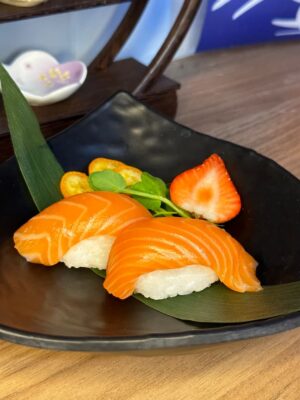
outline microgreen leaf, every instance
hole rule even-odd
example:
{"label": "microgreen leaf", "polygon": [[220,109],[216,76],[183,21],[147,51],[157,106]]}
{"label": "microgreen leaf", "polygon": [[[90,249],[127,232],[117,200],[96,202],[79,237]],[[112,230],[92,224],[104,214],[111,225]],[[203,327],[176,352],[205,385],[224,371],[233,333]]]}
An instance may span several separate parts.
{"label": "microgreen leaf", "polygon": [[155,177],[150,174],[146,172],[143,172],[141,176],[141,180],[135,184],[130,187],[130,189],[159,196],[164,197],[165,197],[167,192],[167,188],[164,182],[159,178]]}
{"label": "microgreen leaf", "polygon": [[89,183],[91,187],[95,190],[102,191],[108,191],[120,193],[124,190],[126,186],[126,182],[124,178],[118,173],[112,170],[103,170],[105,171],[95,172],[89,175]]}
{"label": "microgreen leaf", "polygon": [[[165,197],[167,192],[167,188],[165,183],[159,178],[153,176],[147,172],[143,172],[141,176],[141,180],[134,185],[130,186],[130,189],[140,192],[149,194],[161,197]],[[137,196],[132,196],[148,209],[152,211],[156,211],[160,209],[161,205],[161,199],[153,199]]]}
{"label": "microgreen leaf", "polygon": [[[161,195],[161,196],[166,197],[167,197],[168,191],[168,190],[167,186],[163,180],[157,177],[153,177],[155,180],[156,184],[160,191]],[[148,175],[150,175],[149,173]]]}
{"label": "microgreen leaf", "polygon": [[132,196],[134,199],[140,203],[146,208],[151,211],[155,212],[155,211],[160,209],[161,203],[161,201],[157,199],[143,198],[145,197],[137,196]]}
{"label": "microgreen leaf", "polygon": [[168,216],[171,216],[178,215],[176,211],[169,211],[163,208],[161,208],[156,211],[155,210],[154,217]]}

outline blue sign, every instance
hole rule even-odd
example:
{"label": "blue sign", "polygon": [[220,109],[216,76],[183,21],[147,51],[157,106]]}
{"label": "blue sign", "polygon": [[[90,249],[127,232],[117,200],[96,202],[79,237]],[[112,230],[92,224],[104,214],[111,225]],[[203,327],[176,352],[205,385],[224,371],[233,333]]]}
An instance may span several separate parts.
{"label": "blue sign", "polygon": [[300,0],[208,0],[207,14],[198,50],[203,50],[255,43],[286,38],[300,38]]}

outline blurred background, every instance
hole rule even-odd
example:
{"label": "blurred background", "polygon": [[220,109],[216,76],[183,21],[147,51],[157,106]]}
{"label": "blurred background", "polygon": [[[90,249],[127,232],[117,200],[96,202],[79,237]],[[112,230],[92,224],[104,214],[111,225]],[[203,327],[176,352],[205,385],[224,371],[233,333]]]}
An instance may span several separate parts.
{"label": "blurred background", "polygon": [[[176,58],[185,57],[196,52],[261,42],[299,38],[300,32],[300,0],[205,0],[185,40],[177,53]],[[61,61],[72,59],[79,59],[87,63],[91,62],[113,32],[127,10],[128,4],[124,3],[120,5],[101,7],[69,13],[9,23],[1,24],[0,29],[0,61],[9,62],[20,52],[31,49],[39,49],[48,51]],[[184,0],[151,0],[145,12],[130,39],[119,55],[118,59],[133,57],[147,65],[162,43],[175,19]]]}

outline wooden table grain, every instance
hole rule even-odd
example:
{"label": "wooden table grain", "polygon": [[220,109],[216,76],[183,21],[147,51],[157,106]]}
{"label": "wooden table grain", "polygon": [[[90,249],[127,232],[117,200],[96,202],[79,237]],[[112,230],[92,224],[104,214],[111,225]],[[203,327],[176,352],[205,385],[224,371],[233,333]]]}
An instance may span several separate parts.
{"label": "wooden table grain", "polygon": [[[71,399],[144,400],[177,400],[194,399],[217,400],[247,400],[252,398],[258,400],[299,400],[300,386],[300,328],[291,331],[261,338],[208,346],[179,353],[158,354],[146,357],[137,355],[60,352],[29,348],[0,341],[0,399],[41,400]],[[295,175],[300,178],[300,43],[294,42],[203,54],[175,62],[170,66],[168,72],[170,76],[182,82],[182,89],[179,94],[179,108],[177,121],[200,131],[250,147],[275,160]]]}

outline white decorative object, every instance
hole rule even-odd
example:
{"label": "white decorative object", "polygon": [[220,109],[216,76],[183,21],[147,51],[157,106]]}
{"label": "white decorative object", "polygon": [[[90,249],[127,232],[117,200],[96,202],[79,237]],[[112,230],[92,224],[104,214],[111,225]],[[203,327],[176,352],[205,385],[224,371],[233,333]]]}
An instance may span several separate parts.
{"label": "white decorative object", "polygon": [[72,61],[61,64],[52,56],[48,53],[41,51],[28,51],[20,55],[9,65],[3,65],[14,80],[27,100],[31,105],[38,106],[52,104],[63,100],[67,98],[77,91],[84,82],[87,75],[87,68],[85,64],[80,61]]}
{"label": "white decorative object", "polygon": [[34,6],[47,1],[48,0],[0,0],[0,4],[1,3],[7,4],[20,7],[29,7]]}

